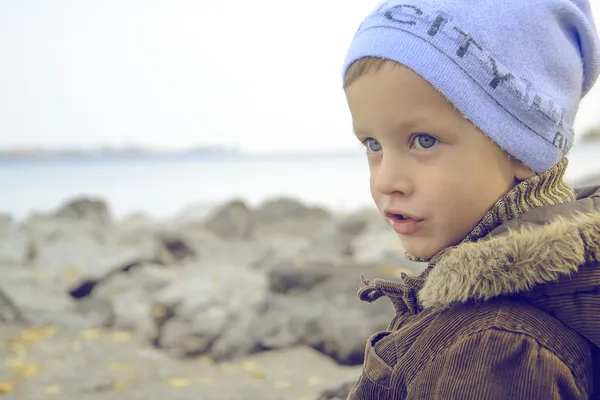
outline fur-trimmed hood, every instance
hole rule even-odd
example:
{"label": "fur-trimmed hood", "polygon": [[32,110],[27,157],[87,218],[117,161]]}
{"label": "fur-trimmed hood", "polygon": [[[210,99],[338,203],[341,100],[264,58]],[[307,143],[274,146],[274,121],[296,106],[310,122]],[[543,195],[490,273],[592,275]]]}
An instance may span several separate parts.
{"label": "fur-trimmed hood", "polygon": [[389,297],[398,312],[417,313],[419,309],[443,309],[470,301],[481,302],[500,296],[520,296],[561,321],[600,347],[600,187],[576,189],[577,201],[536,208],[498,227],[483,239],[476,242],[462,244],[447,250],[437,258],[437,262],[418,277],[405,274],[400,282],[378,279],[370,281],[363,277],[363,283],[358,293],[361,300],[371,302],[383,296]]}
{"label": "fur-trimmed hood", "polygon": [[483,301],[502,295],[515,295],[524,297],[574,329],[600,347],[600,187],[577,190],[577,201],[533,210],[495,229],[486,238],[474,243],[465,243],[447,251],[429,272],[417,297],[424,308],[444,308],[469,301]]}

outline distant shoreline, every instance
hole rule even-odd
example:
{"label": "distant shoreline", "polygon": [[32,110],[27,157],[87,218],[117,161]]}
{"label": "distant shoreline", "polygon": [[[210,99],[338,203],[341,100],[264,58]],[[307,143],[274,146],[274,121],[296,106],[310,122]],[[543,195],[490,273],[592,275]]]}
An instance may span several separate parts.
{"label": "distant shoreline", "polygon": [[235,149],[207,148],[176,150],[171,151],[136,148],[114,149],[108,148],[82,150],[78,149],[58,149],[54,150],[26,149],[16,149],[0,150],[0,159],[12,159],[67,158],[96,158],[127,157],[166,156],[198,155],[199,156],[215,156],[236,155],[240,152]]}
{"label": "distant shoreline", "polygon": [[82,151],[76,150],[18,151],[11,150],[7,151],[0,150],[0,161],[35,160],[103,160],[126,159],[145,159],[152,158],[157,159],[206,158],[227,159],[284,158],[291,157],[295,158],[350,157],[360,156],[364,153],[360,150],[335,150],[319,152],[298,151],[253,153],[236,150],[210,149],[192,149],[188,150],[171,151],[149,150],[96,150]]}

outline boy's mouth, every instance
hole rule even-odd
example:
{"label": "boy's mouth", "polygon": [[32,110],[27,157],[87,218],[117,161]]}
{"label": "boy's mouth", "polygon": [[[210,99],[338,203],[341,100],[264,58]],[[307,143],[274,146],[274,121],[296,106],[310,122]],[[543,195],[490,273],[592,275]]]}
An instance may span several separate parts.
{"label": "boy's mouth", "polygon": [[396,233],[403,235],[409,235],[414,233],[419,227],[423,221],[423,219],[410,215],[400,212],[389,210],[384,211],[385,216]]}

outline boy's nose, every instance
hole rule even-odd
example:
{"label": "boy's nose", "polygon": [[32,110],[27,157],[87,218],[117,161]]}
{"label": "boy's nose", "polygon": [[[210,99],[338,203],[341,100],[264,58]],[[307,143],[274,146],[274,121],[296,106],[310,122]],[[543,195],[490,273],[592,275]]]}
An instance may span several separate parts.
{"label": "boy's nose", "polygon": [[384,156],[378,166],[370,171],[373,175],[372,177],[373,189],[382,194],[387,195],[391,195],[395,193],[406,195],[410,195],[413,191],[413,185],[409,175],[409,170],[408,166],[397,158]]}

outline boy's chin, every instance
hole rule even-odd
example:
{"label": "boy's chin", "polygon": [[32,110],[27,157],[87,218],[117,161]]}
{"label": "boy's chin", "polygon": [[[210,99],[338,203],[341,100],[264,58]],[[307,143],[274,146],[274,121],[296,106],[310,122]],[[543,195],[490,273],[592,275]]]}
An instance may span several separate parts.
{"label": "boy's chin", "polygon": [[422,239],[418,240],[401,240],[402,244],[405,250],[410,256],[423,259],[429,259],[431,258],[443,249],[443,247],[437,246]]}

